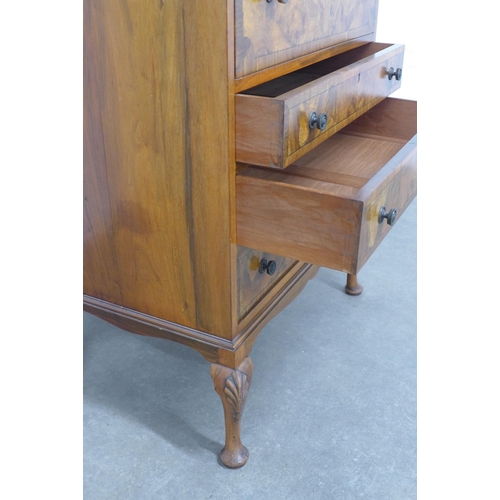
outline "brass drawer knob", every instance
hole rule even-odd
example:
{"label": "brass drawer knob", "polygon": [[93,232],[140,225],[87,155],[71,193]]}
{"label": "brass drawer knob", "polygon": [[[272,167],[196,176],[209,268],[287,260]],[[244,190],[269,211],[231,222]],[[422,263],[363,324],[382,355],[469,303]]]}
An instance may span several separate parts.
{"label": "brass drawer knob", "polygon": [[378,223],[382,223],[385,218],[387,220],[387,224],[391,226],[393,225],[396,219],[397,215],[397,210],[394,208],[389,210],[389,212],[386,212],[386,207],[384,206],[380,208]]}
{"label": "brass drawer knob", "polygon": [[316,127],[317,128],[321,131],[325,130],[327,125],[328,117],[326,113],[322,113],[318,115],[317,115],[316,111],[312,111],[309,117],[309,122],[308,120],[309,127],[311,130]]}
{"label": "brass drawer knob", "polygon": [[400,81],[402,76],[402,70],[401,68],[397,68],[395,71],[393,67],[390,67],[388,71],[388,76],[389,80],[392,80],[393,77],[395,77],[397,81]]}
{"label": "brass drawer knob", "polygon": [[273,260],[267,261],[267,259],[262,259],[260,262],[259,269],[259,273],[262,274],[266,272],[267,272],[268,275],[273,275],[276,269],[276,262]]}

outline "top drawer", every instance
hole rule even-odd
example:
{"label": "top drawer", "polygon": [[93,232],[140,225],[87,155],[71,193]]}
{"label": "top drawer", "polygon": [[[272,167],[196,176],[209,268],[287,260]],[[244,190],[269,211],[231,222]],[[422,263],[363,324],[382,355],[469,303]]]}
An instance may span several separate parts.
{"label": "top drawer", "polygon": [[314,148],[395,91],[400,87],[404,52],[404,45],[377,43],[373,42],[343,53],[249,89],[235,96],[235,133],[236,161],[244,163],[275,168],[284,168]]}
{"label": "top drawer", "polygon": [[235,0],[235,37],[236,59],[235,76],[238,78],[311,53],[316,51],[370,34],[375,32],[376,16],[378,0],[299,0]]}

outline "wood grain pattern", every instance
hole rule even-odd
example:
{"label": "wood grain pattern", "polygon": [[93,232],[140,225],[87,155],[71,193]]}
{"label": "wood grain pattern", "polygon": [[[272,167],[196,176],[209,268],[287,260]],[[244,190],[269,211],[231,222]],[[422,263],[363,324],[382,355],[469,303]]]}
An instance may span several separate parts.
{"label": "wood grain pattern", "polygon": [[361,0],[354,2],[350,0],[309,0],[305,2],[289,2],[285,4],[276,1],[269,3],[264,0],[235,0],[235,35],[236,61],[235,76],[238,78],[319,50],[352,40],[375,32],[378,0]]}
{"label": "wood grain pattern", "polygon": [[[399,88],[401,83],[394,78],[389,81],[388,72],[389,67],[401,68],[403,64],[404,46],[378,43],[370,43],[346,54],[342,54],[253,88],[236,96],[236,161],[277,168],[284,168],[308,152]],[[326,129],[309,128],[309,115],[313,112],[327,114],[328,120]]]}
{"label": "wood grain pattern", "polygon": [[232,340],[225,339],[184,326],[167,321],[95,298],[84,295],[84,310],[120,328],[135,334],[149,336],[174,341],[195,349],[208,361],[236,369],[251,352],[254,343],[258,335],[267,322],[286,307],[300,292],[309,280],[313,278],[317,272],[317,267],[302,262],[295,264],[279,282],[239,324],[237,336]]}
{"label": "wood grain pattern", "polygon": [[[347,272],[351,271],[356,264],[355,259],[356,240],[353,235],[359,234],[361,223],[360,213],[362,208],[355,203],[333,195],[305,189],[285,183],[272,182],[252,177],[245,171],[237,176],[237,234],[239,244],[244,245],[250,243],[269,252],[280,253],[288,257]],[[259,232],[257,228],[267,216],[281,222],[272,228]]]}
{"label": "wood grain pattern", "polygon": [[232,308],[236,301],[231,292],[231,204],[232,174],[230,156],[231,102],[228,89],[229,51],[225,27],[228,15],[226,3],[209,1],[185,2],[179,0],[140,3],[132,0],[85,0],[84,5],[84,189],[85,205],[84,244],[84,290],[86,294],[160,318],[228,338],[233,335]]}
{"label": "wood grain pattern", "polygon": [[[250,241],[257,248],[352,274],[356,274],[389,230],[390,226],[378,223],[378,214],[383,203],[402,213],[416,194],[416,102],[387,99],[353,123],[352,134],[349,129],[334,136],[299,161],[292,170],[275,171],[251,166],[237,174],[237,235],[239,245],[247,245]],[[263,222],[270,219],[277,220],[279,224],[264,227]],[[394,139],[393,135],[400,136],[404,129],[406,143]],[[371,137],[364,137],[363,133],[369,133]]]}
{"label": "wood grain pattern", "polygon": [[358,258],[357,269],[360,270],[392,227],[385,222],[380,223],[378,219],[381,208],[386,206],[386,212],[393,208],[397,209],[397,215],[396,222],[406,209],[417,193],[417,154],[416,149],[413,152],[407,159],[398,172],[380,191],[373,199],[369,199],[364,203],[363,222],[359,240]]}
{"label": "wood grain pattern", "polygon": [[[238,319],[241,320],[246,314],[265,294],[269,292],[273,285],[282,277],[295,261],[294,260],[245,247],[238,246],[238,273],[237,277],[238,281]],[[259,273],[259,267],[262,259],[276,262],[276,270],[271,276],[267,272]]]}
{"label": "wood grain pattern", "polygon": [[176,342],[187,346],[197,351],[208,361],[212,363],[218,363],[221,352],[228,353],[221,357],[227,362],[235,352],[233,341],[229,340],[164,320],[121,306],[96,298],[84,295],[83,300],[83,309],[117,327],[135,334],[153,337]]}
{"label": "wood grain pattern", "polygon": [[235,93],[239,93],[261,84],[303,68],[323,60],[334,56],[357,48],[375,40],[375,32],[371,34],[313,52],[301,56],[295,59],[281,63],[245,76],[235,79]]}
{"label": "wood grain pattern", "polygon": [[[242,467],[248,458],[248,451],[241,443],[240,424],[254,369],[249,356],[257,336],[268,321],[286,307],[318,271],[317,263],[349,272],[348,283],[356,290],[356,273],[391,228],[373,223],[382,204],[402,212],[416,192],[416,137],[414,104],[385,102],[374,115],[368,110],[400,86],[396,80],[387,83],[387,66],[402,66],[403,47],[374,43],[378,0],[316,0],[280,2],[260,0],[184,1],[84,0],[84,310],[128,331],[178,342],[194,349],[211,363],[211,376],[224,408],[226,439],[220,460],[231,468]],[[328,113],[329,123],[325,132],[304,129],[305,119],[315,109]],[[263,257],[277,261],[276,274],[258,274],[256,267]],[[283,167],[285,171],[236,164],[236,149],[246,151],[239,161]],[[364,118],[346,126],[366,111]],[[343,133],[324,141],[344,127]],[[234,94],[246,89],[246,96]]]}
{"label": "wood grain pattern", "polygon": [[[367,111],[385,97],[397,90],[401,84],[395,78],[389,80],[387,74],[388,67],[403,68],[404,47],[395,45],[390,52],[383,55],[379,52],[376,57],[370,57],[362,67],[358,68],[358,73],[353,76],[342,81],[329,89],[303,101],[299,104],[290,108],[288,116],[288,157],[311,142],[318,144],[317,140],[320,136],[324,139],[331,135],[330,129],[340,130],[343,122],[360,110]],[[308,126],[309,115],[314,110],[328,115],[328,123],[325,132],[317,129],[310,130]],[[371,65],[377,60],[377,65]]]}
{"label": "wood grain pattern", "polygon": [[258,165],[279,165],[283,163],[284,114],[284,102],[259,96],[243,96],[235,95],[235,138],[236,158],[240,161],[244,161]]}

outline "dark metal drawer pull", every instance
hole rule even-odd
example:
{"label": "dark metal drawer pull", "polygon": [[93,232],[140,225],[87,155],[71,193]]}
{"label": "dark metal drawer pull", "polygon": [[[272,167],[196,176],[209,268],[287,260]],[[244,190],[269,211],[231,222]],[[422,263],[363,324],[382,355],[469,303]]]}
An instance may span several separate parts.
{"label": "dark metal drawer pull", "polygon": [[325,130],[327,125],[328,117],[326,113],[322,113],[318,115],[317,115],[316,111],[312,111],[309,117],[309,127],[311,130],[316,127],[317,128],[321,131]]}
{"label": "dark metal drawer pull", "polygon": [[[279,3],[281,3],[285,4],[289,1],[287,0],[278,0]],[[267,0],[267,3],[271,3],[273,1],[271,0]]]}
{"label": "dark metal drawer pull", "polygon": [[389,212],[386,212],[386,207],[382,206],[379,213],[379,218],[377,222],[382,223],[384,219],[386,219],[388,224],[388,225],[392,226],[394,223],[396,219],[397,215],[397,209],[394,208],[389,210]]}
{"label": "dark metal drawer pull", "polygon": [[267,272],[267,274],[272,275],[273,275],[276,269],[276,263],[274,260],[270,260],[269,263],[266,259],[262,259],[260,262],[259,269],[259,273],[263,274],[263,273]]}
{"label": "dark metal drawer pull", "polygon": [[390,67],[388,71],[388,76],[389,80],[392,80],[393,77],[395,77],[397,81],[400,81],[402,76],[402,70],[401,68],[397,68],[395,71],[393,67]]}

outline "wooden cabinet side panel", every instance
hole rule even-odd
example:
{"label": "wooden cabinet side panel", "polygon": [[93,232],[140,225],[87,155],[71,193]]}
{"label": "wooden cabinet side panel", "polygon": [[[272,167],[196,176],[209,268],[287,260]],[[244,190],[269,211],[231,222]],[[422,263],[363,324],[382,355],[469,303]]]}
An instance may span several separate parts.
{"label": "wooden cabinet side panel", "polygon": [[84,135],[84,195],[85,211],[84,243],[85,293],[156,317],[228,338],[232,336],[230,201],[228,83],[227,2],[198,1],[140,2],[129,0],[84,0]]}

